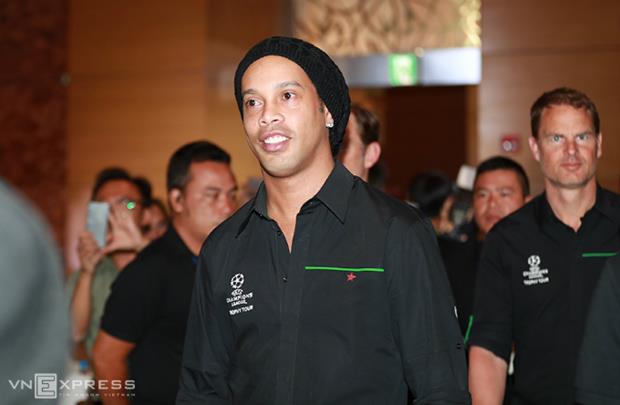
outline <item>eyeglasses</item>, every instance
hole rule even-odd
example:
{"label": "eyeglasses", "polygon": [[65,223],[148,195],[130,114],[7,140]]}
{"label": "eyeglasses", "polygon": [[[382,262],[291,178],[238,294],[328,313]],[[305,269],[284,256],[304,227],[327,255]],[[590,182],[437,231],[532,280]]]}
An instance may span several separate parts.
{"label": "eyeglasses", "polygon": [[142,202],[134,200],[127,198],[123,198],[118,201],[117,204],[121,205],[130,211],[136,209],[141,203]]}

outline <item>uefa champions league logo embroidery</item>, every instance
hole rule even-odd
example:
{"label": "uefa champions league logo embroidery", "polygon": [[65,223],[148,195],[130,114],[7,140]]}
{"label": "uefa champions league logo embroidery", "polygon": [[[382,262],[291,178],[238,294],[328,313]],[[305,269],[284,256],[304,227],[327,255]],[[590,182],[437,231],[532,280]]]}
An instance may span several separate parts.
{"label": "uefa champions league logo embroidery", "polygon": [[254,309],[254,305],[248,302],[254,298],[253,292],[249,292],[245,293],[241,288],[245,281],[245,277],[242,273],[237,273],[230,279],[230,285],[233,290],[230,296],[226,298],[226,303],[230,306],[229,313],[232,316],[251,311]]}
{"label": "uefa champions league logo embroidery", "polygon": [[236,290],[241,288],[243,284],[245,279],[243,274],[235,274],[231,279],[231,280],[230,284],[232,288]]}
{"label": "uefa champions league logo embroidery", "polygon": [[528,286],[547,283],[549,282],[548,269],[540,269],[541,261],[540,256],[536,255],[530,255],[527,261],[529,266],[529,270],[522,273],[524,278],[523,283]]}

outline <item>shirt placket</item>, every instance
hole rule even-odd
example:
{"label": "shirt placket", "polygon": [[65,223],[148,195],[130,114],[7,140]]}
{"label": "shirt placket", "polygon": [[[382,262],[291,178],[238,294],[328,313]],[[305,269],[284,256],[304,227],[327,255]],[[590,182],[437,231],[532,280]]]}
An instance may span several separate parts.
{"label": "shirt placket", "polygon": [[301,304],[303,296],[304,282],[304,265],[307,261],[312,223],[310,213],[304,206],[297,216],[294,237],[287,268],[282,276],[281,326],[276,389],[276,404],[292,404],[296,363]]}

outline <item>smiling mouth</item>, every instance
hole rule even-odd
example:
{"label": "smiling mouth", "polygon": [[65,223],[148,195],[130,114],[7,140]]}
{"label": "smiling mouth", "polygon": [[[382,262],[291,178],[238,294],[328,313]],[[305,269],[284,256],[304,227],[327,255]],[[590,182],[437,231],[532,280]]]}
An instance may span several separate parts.
{"label": "smiling mouth", "polygon": [[263,143],[270,145],[278,144],[284,142],[288,140],[288,138],[284,136],[280,135],[276,135],[268,137],[262,141],[265,142]]}
{"label": "smiling mouth", "polygon": [[290,138],[281,134],[273,134],[268,136],[261,140],[261,144],[264,150],[268,152],[277,152],[283,149],[287,145]]}

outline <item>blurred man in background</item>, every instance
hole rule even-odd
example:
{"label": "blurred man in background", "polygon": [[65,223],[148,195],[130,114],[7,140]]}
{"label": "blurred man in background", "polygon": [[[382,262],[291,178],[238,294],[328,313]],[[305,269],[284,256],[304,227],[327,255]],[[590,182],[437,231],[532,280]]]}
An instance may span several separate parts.
{"label": "blurred man in background", "polygon": [[379,136],[380,124],[375,114],[358,104],[352,103],[351,110],[342,145],[338,158],[349,171],[353,174],[368,182],[370,169],[379,161],[381,153],[381,147],[379,141]]}
{"label": "blurred man in background", "polygon": [[152,198],[149,205],[144,208],[143,217],[141,223],[141,229],[144,236],[146,238],[150,241],[157,239],[165,234],[169,223],[168,213],[164,204],[159,198]]}
{"label": "blurred man in background", "polygon": [[451,284],[455,299],[461,331],[466,341],[473,319],[473,303],[478,264],[483,241],[490,230],[498,221],[522,206],[529,200],[529,181],[525,172],[521,165],[512,159],[496,155],[480,163],[477,168],[473,189],[473,199],[474,229],[466,240],[459,240],[441,237],[438,239],[441,252]]}
{"label": "blurred man in background", "polygon": [[40,216],[24,199],[0,180],[0,375],[2,379],[0,386],[0,397],[5,405],[23,405],[54,404],[56,400],[36,399],[33,388],[27,389],[20,385],[20,381],[33,381],[38,373],[51,373],[62,379],[69,348],[68,331],[69,324],[66,309],[63,304],[62,269],[58,250]]}
{"label": "blurred man in background", "polygon": [[197,256],[206,237],[236,209],[237,184],[230,167],[230,157],[227,152],[207,141],[197,141],[183,146],[174,153],[169,162],[167,174],[168,199],[171,210],[171,224],[164,236],[150,244],[121,274],[114,283],[101,322],[101,329],[94,348],[94,360],[96,379],[104,381],[132,379],[136,387],[104,390],[99,391],[104,404],[148,403],[153,404],[173,404],[177,393],[186,326],[195,275]]}
{"label": "blurred man in background", "polygon": [[110,287],[120,271],[135,258],[138,252],[150,242],[140,232],[140,223],[142,219],[143,197],[139,184],[122,168],[109,168],[101,171],[97,176],[92,193],[92,201],[109,203],[109,225],[105,246],[100,246],[91,231],[83,231],[78,237],[78,255],[81,268],[70,276],[68,282],[68,298],[70,299],[71,315],[73,323],[73,338],[76,343],[85,343],[87,352],[90,356],[99,327],[100,320]]}

